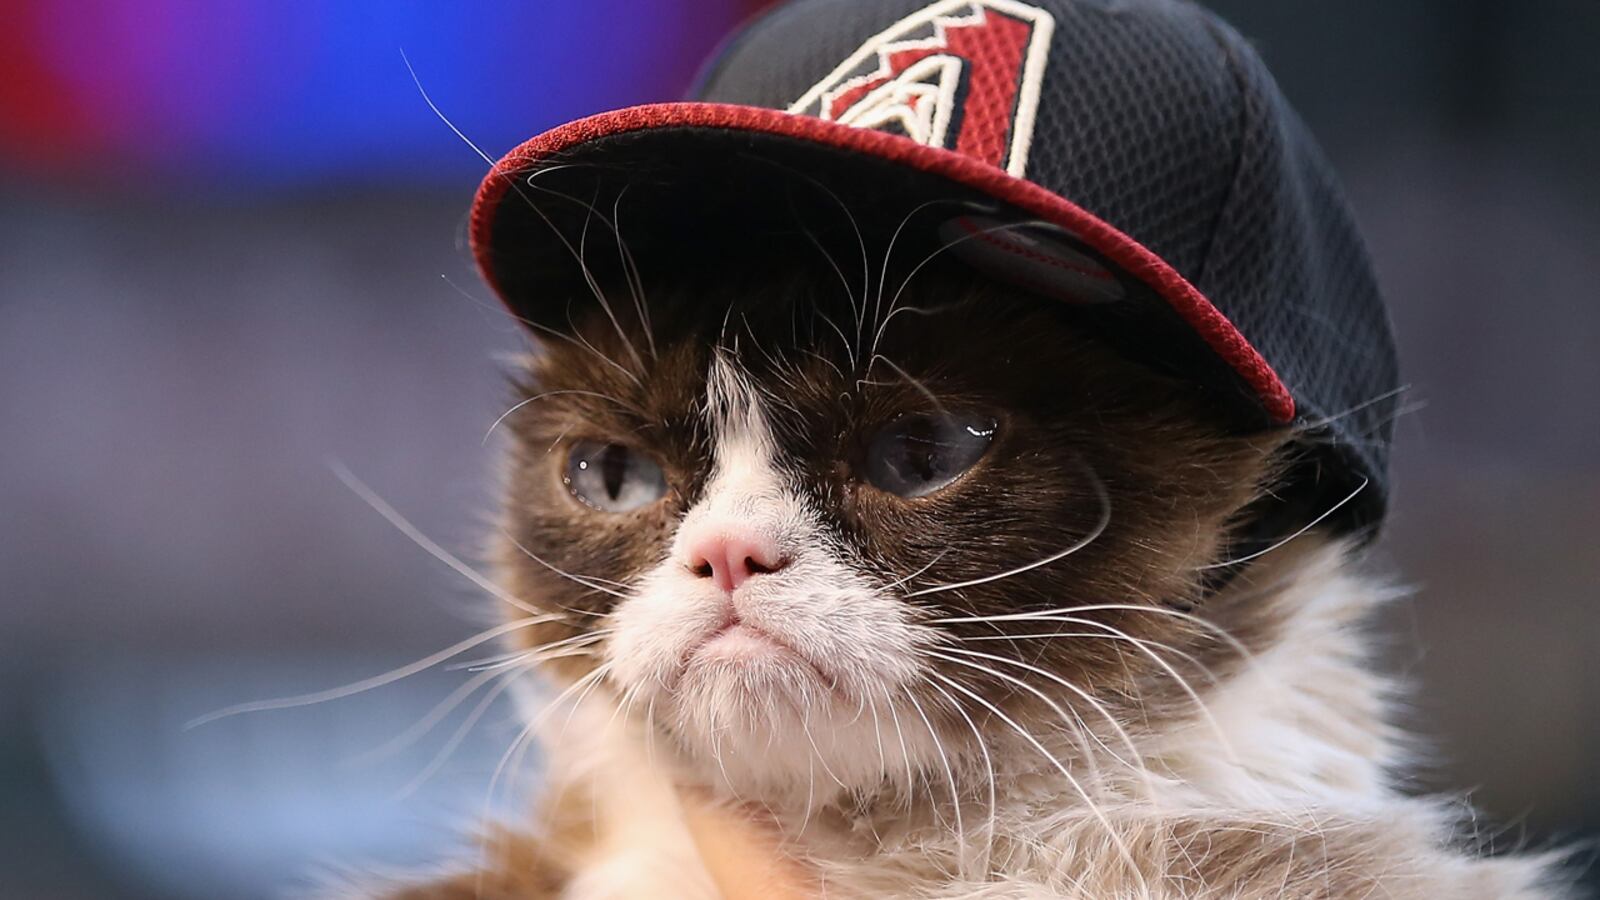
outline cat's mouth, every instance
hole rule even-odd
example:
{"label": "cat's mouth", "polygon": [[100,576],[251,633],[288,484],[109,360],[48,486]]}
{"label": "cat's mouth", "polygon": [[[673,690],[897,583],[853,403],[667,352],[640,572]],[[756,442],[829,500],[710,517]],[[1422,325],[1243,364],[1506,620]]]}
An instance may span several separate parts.
{"label": "cat's mouth", "polygon": [[695,655],[710,655],[735,658],[772,652],[796,653],[789,645],[756,626],[738,619],[732,619],[718,628],[696,648]]}
{"label": "cat's mouth", "polygon": [[809,670],[825,685],[834,683],[820,665],[790,642],[731,611],[720,624],[691,646],[684,656],[686,672],[700,666],[710,666],[754,669],[775,666],[792,667],[797,664]]}

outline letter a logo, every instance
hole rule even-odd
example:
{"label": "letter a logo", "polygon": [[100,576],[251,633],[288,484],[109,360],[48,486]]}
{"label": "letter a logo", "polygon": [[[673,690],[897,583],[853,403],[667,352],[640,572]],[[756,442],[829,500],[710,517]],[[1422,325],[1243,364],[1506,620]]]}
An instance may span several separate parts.
{"label": "letter a logo", "polygon": [[1019,176],[1024,176],[1054,20],[1045,10],[1014,0],[947,0],[930,5],[877,34],[787,110],[853,126],[895,132],[920,143],[969,155]]}

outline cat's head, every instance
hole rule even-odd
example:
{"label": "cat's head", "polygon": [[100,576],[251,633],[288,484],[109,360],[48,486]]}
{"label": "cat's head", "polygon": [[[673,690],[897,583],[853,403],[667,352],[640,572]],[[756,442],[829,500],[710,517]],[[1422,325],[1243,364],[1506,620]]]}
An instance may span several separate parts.
{"label": "cat's head", "polygon": [[1205,604],[1242,513],[1269,487],[1282,436],[1236,435],[1195,387],[1123,358],[1041,300],[934,265],[903,289],[866,287],[835,270],[774,261],[706,275],[601,286],[608,303],[574,299],[568,328],[550,331],[503,426],[515,436],[504,515],[503,570],[516,594],[559,620],[521,632],[571,683],[607,689],[691,766],[744,792],[841,786],[858,791],[935,776],[949,760],[977,760],[987,738],[1147,730],[1196,712],[1182,682],[1226,670],[1234,657]]}

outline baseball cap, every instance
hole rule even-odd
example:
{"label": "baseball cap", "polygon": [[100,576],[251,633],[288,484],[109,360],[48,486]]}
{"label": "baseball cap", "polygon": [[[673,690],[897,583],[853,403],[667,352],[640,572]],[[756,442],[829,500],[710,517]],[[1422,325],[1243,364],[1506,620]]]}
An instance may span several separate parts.
{"label": "baseball cap", "polygon": [[734,35],[705,69],[689,100],[602,112],[552,129],[515,148],[495,165],[477,192],[469,225],[472,250],[484,277],[513,311],[530,322],[559,327],[592,285],[593,222],[627,236],[627,265],[647,269],[711,244],[726,251],[793,235],[796,194],[824,196],[851,212],[849,228],[913,236],[992,276],[1064,306],[1128,353],[1192,382],[1242,429],[1299,428],[1306,451],[1293,476],[1299,494],[1336,528],[1370,535],[1383,516],[1388,494],[1387,459],[1399,377],[1391,330],[1370,261],[1331,167],[1248,43],[1208,10],[1177,0],[798,0],[765,14]]}

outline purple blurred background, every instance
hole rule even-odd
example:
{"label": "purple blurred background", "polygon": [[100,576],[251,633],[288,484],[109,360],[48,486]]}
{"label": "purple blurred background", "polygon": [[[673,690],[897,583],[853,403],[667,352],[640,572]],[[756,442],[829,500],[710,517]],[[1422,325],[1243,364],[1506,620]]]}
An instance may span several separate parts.
{"label": "purple blurred background", "polygon": [[[273,897],[340,861],[414,865],[453,843],[458,825],[487,804],[515,804],[516,784],[487,800],[491,772],[515,732],[508,709],[491,708],[430,781],[407,792],[461,721],[462,712],[408,749],[370,756],[470,676],[445,670],[322,707],[241,717],[184,732],[187,718],[233,702],[327,687],[405,663],[472,633],[487,615],[471,587],[384,523],[331,474],[337,458],[448,548],[472,555],[494,492],[495,452],[482,438],[505,398],[495,356],[524,346],[473,273],[461,240],[467,201],[486,167],[425,105],[400,54],[449,118],[492,156],[550,125],[590,111],[679,95],[699,61],[757,0],[327,3],[0,0],[0,669],[0,897]],[[1415,405],[1399,426],[1397,511],[1381,551],[1419,591],[1386,621],[1389,662],[1420,687],[1404,716],[1440,748],[1424,784],[1473,793],[1513,843],[1600,834],[1600,664],[1600,295],[1600,6],[1586,0],[1303,3],[1218,0],[1213,4],[1254,40],[1345,176],[1391,298]]]}

